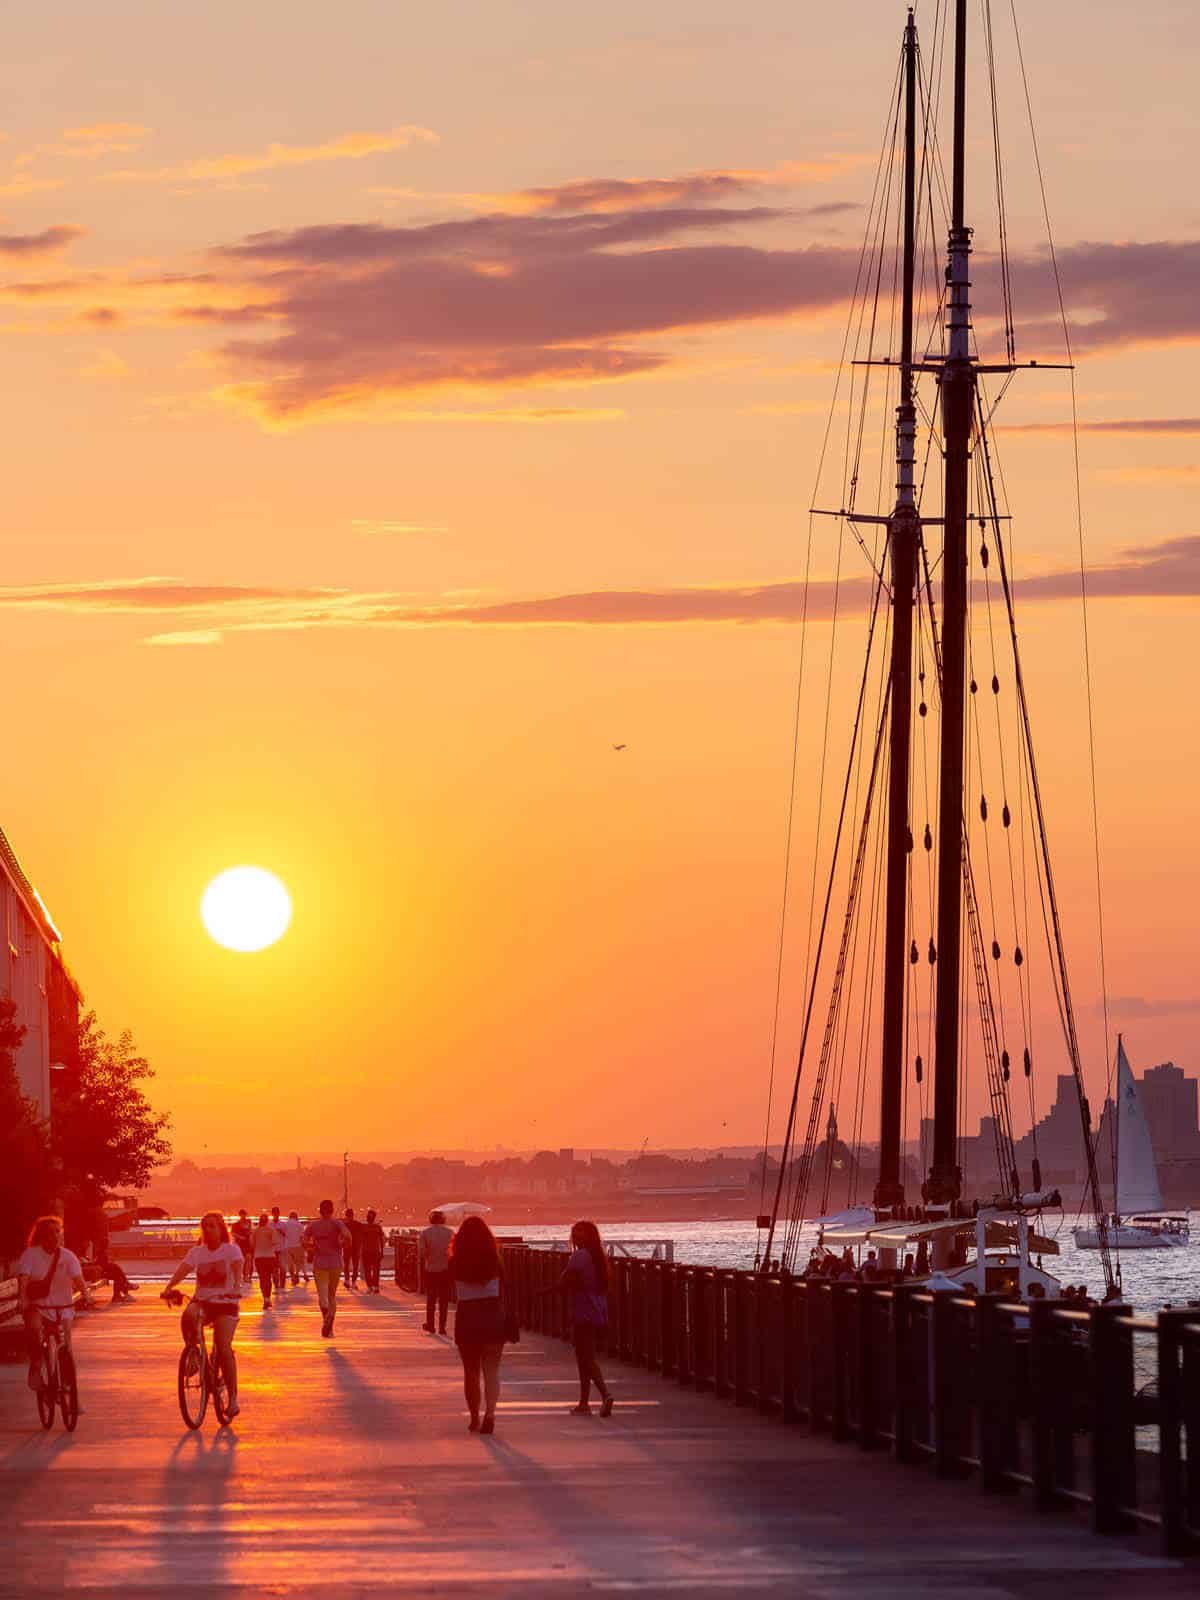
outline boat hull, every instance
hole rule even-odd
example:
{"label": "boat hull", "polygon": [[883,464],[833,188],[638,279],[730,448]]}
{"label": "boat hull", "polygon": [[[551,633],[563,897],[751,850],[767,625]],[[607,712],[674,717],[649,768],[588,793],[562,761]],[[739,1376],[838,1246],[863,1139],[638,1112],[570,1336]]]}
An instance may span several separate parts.
{"label": "boat hull", "polygon": [[[1109,1247],[1124,1251],[1147,1249],[1177,1249],[1185,1247],[1189,1242],[1186,1235],[1161,1233],[1150,1229],[1121,1226],[1107,1230],[1107,1242]],[[1100,1235],[1097,1229],[1078,1228],[1073,1230],[1073,1236],[1076,1247],[1082,1249],[1100,1249]]]}

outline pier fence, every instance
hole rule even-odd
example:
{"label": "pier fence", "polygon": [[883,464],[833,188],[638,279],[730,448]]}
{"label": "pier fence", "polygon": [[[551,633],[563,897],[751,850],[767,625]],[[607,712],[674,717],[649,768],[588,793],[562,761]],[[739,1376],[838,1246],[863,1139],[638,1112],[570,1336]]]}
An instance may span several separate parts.
{"label": "pier fence", "polygon": [[[968,1296],[901,1285],[802,1279],[730,1269],[622,1258],[611,1261],[608,1355],[731,1402],[810,1427],[865,1450],[889,1451],[899,1463],[927,1462],[941,1478],[973,1478],[985,1493],[1024,1493],[1038,1514],[1084,1505],[1096,1532],[1108,1534],[1155,1528],[1169,1556],[1200,1556],[1200,1307],[1138,1318],[1125,1306],[1077,1308],[1064,1302],[1013,1303],[997,1295]],[[526,1246],[503,1246],[506,1294],[522,1328],[551,1337],[571,1337],[564,1296],[543,1294],[562,1274],[562,1255]],[[400,1237],[395,1248],[396,1282],[410,1293],[420,1289],[415,1238]]]}

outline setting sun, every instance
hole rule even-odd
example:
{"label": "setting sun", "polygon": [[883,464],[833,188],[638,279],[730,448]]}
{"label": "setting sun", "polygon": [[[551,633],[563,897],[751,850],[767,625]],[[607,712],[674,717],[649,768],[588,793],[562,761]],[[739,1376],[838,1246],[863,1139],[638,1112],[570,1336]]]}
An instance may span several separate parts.
{"label": "setting sun", "polygon": [[208,932],[219,945],[238,952],[259,951],[277,942],[288,929],[292,913],[291,897],[282,881],[271,872],[255,866],[244,865],[225,870],[210,882],[201,900],[201,917]]}

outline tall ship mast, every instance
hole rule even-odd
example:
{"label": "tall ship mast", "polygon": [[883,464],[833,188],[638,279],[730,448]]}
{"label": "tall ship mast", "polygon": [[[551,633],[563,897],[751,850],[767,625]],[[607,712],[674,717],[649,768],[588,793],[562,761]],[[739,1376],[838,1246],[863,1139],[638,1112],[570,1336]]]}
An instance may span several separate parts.
{"label": "tall ship mast", "polygon": [[[855,1212],[825,1228],[825,1247],[871,1242],[885,1268],[908,1256],[980,1288],[1053,1289],[1055,1281],[1031,1260],[1057,1248],[1036,1233],[1038,1213],[1060,1199],[1044,1188],[1035,1146],[1022,1173],[1010,1100],[1015,1061],[1034,1114],[1035,974],[1053,996],[1079,1101],[1081,1166],[1107,1286],[1115,1293],[1119,1275],[1101,1202],[1093,1132],[1015,619],[1007,515],[991,423],[996,406],[1021,368],[1053,369],[1061,363],[1017,360],[1008,251],[995,41],[989,0],[981,8],[993,148],[997,247],[988,251],[985,277],[999,292],[981,322],[1004,346],[997,356],[979,353],[972,301],[973,230],[968,219],[969,36],[967,0],[939,9],[928,58],[909,10],[839,378],[847,444],[839,504],[812,511],[837,523],[840,565],[847,531],[868,565],[873,591],[844,781],[830,803],[818,795],[816,829],[827,828],[823,896],[814,852],[808,971],[797,1063],[763,1256],[796,1267],[800,1228],[826,1207],[813,1191],[823,1105],[851,1090],[861,1129],[866,1080],[878,1069],[880,1139],[877,1181]],[[966,1196],[960,1159],[962,1086],[969,1057],[983,1069],[996,1171],[984,1194]],[[889,507],[870,502],[869,410],[883,390],[891,409],[895,490]],[[921,1112],[920,1179],[914,1183],[906,1158],[905,1121],[915,1102]],[[943,169],[938,123],[943,98],[949,98],[949,171]],[[1034,910],[1044,936],[1040,962],[1033,959]],[[810,1106],[803,1137],[800,1108],[807,1088]],[[932,1055],[931,1105],[924,1060]]]}

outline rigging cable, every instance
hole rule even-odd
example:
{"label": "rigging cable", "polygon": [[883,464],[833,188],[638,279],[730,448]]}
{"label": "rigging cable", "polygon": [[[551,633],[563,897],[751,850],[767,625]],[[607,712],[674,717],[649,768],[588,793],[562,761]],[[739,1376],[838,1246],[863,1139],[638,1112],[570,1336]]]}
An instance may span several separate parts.
{"label": "rigging cable", "polygon": [[[800,627],[800,649],[794,706],[791,765],[772,1028],[771,1033],[768,1089],[760,1179],[760,1212],[764,1203],[777,1059],[796,796],[803,687],[806,663],[814,522],[812,511],[809,515]],[[854,310],[869,258],[872,238],[871,227],[887,152],[894,147],[894,143],[883,142],[875,175],[867,224],[858,262],[849,315],[844,332],[835,382],[816,466],[813,500],[816,499],[831,437],[854,321]],[[818,785],[817,821],[808,920],[808,949],[811,954],[813,917],[815,908],[816,869],[820,848],[821,820],[824,809],[824,787],[828,737],[833,654],[836,641],[842,539],[839,539],[824,730]],[[781,1174],[786,1164],[786,1149],[781,1152]],[[853,400],[853,372],[851,368],[851,407]],[[897,66],[897,85],[902,70]]]}
{"label": "rigging cable", "polygon": [[[1009,0],[1014,34],[1041,203],[1069,371],[1076,522],[1080,577],[1089,752],[1089,767],[1094,845],[1094,858],[1102,1006],[1106,1063],[1110,1035],[1097,778],[1096,773],[1096,748],[1084,540],[1077,395],[1071,338],[1056,250],[1020,32],[1014,0]],[[1107,1255],[1105,1225],[1098,1211],[1097,1222],[1102,1254]],[[1118,1249],[1116,1282],[1121,1281]],[[1093,1199],[1098,1207],[1100,1198],[1098,1188]],[[1106,1279],[1111,1271],[1105,1261]]]}

